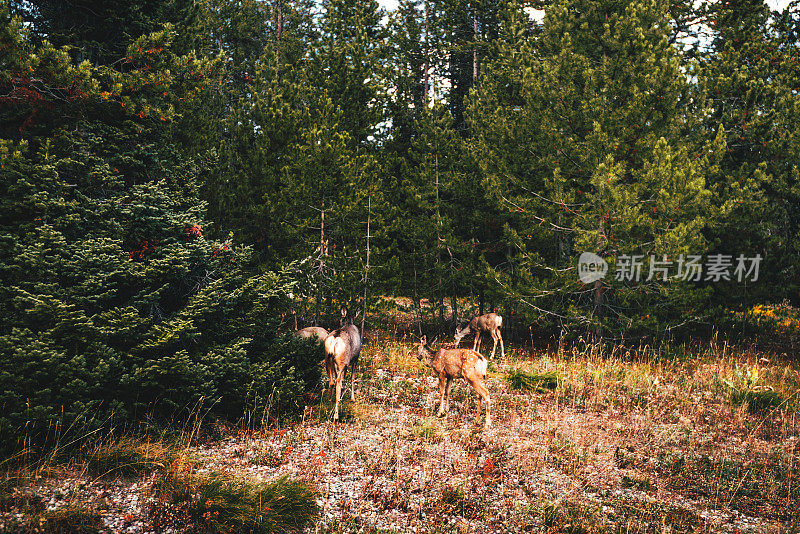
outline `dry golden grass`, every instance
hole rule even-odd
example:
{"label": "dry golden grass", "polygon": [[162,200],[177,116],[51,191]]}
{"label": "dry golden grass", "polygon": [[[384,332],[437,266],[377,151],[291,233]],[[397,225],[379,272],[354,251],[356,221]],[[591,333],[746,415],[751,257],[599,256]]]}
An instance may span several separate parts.
{"label": "dry golden grass", "polygon": [[[567,499],[556,490],[529,490],[527,506],[507,506],[516,527],[575,532],[614,532],[626,524],[630,532],[660,532],[665,525],[674,532],[723,531],[741,527],[756,532],[795,528],[800,502],[796,471],[797,412],[800,371],[791,358],[713,344],[703,348],[625,349],[586,345],[537,354],[512,346],[505,361],[494,361],[490,375],[494,429],[482,434],[467,422],[475,403],[463,383],[452,390],[457,416],[450,415],[443,427],[428,418],[436,388],[431,380],[421,392],[417,381],[428,373],[413,357],[413,339],[366,346],[371,359],[363,369],[361,388],[368,398],[389,393],[393,402],[421,406],[420,418],[411,423],[405,437],[430,451],[426,454],[414,453],[422,468],[437,458],[429,449],[441,447],[468,454],[478,435],[483,445],[503,452],[499,480],[513,485],[515,476],[523,486],[547,473],[571,489]],[[504,513],[488,506],[485,528]],[[469,485],[460,486],[466,501],[476,498]],[[434,489],[425,490],[433,509],[438,508]],[[575,509],[586,509],[590,517],[573,514]]]}
{"label": "dry golden grass", "polygon": [[[280,429],[252,429],[197,444],[198,425],[188,427],[177,447],[114,436],[85,445],[67,466],[54,462],[26,472],[7,473],[0,487],[0,510],[24,507],[43,518],[42,479],[58,481],[69,473],[89,477],[90,484],[123,476],[141,481],[142,500],[153,495],[159,505],[140,514],[140,521],[178,527],[246,526],[269,531],[269,523],[251,518],[252,503],[266,496],[264,483],[284,475],[306,481],[297,487],[301,509],[316,487],[321,508],[315,527],[318,532],[666,532],[790,532],[800,524],[800,485],[797,480],[798,398],[800,367],[788,357],[714,343],[700,348],[675,347],[626,349],[585,344],[537,352],[508,342],[506,359],[491,361],[488,384],[492,397],[493,427],[486,431],[473,423],[476,396],[462,380],[453,385],[450,413],[441,419],[433,416],[437,399],[436,380],[416,356],[414,335],[369,331],[357,370],[357,400],[350,403],[348,391],[343,396],[342,423],[331,422],[329,395],[307,410],[302,422]],[[69,501],[70,509],[92,510],[76,498]],[[40,487],[39,495],[19,489]]]}

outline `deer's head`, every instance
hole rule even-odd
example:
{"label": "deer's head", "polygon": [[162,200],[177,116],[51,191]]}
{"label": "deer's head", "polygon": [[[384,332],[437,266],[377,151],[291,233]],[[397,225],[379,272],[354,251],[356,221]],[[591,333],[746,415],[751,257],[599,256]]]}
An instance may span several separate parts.
{"label": "deer's head", "polygon": [[419,361],[424,361],[431,354],[427,348],[427,339],[424,334],[420,339],[417,356]]}
{"label": "deer's head", "polygon": [[467,335],[469,331],[469,329],[467,328],[461,329],[457,326],[455,330],[455,334],[454,338],[456,347],[459,343],[460,343],[461,339]]}

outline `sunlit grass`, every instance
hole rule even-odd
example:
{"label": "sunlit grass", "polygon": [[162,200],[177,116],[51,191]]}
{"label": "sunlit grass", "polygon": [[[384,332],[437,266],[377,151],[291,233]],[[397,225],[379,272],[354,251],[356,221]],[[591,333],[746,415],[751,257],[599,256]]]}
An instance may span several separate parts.
{"label": "sunlit grass", "polygon": [[226,532],[273,533],[285,533],[302,532],[318,515],[316,490],[306,482],[284,476],[273,481],[264,483],[252,483],[216,474],[199,475],[172,470],[165,473],[154,485],[152,490],[155,501],[152,514],[154,522],[158,529],[190,527],[194,532],[207,533]]}
{"label": "sunlit grass", "polygon": [[141,440],[131,437],[112,438],[114,437],[87,443],[84,453],[78,455],[77,459],[82,459],[90,473],[95,476],[132,476],[147,471],[167,467],[179,456],[179,452],[165,443]]}

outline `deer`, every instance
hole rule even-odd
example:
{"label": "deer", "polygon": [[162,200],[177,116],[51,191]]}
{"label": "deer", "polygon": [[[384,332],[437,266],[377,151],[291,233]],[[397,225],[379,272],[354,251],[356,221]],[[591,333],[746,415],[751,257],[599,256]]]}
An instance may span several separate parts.
{"label": "deer", "polygon": [[346,308],[342,308],[342,326],[328,335],[324,340],[325,364],[328,377],[328,386],[332,387],[335,383],[335,397],[334,420],[339,421],[339,405],[341,397],[341,390],[347,369],[350,368],[351,374],[351,382],[350,387],[351,401],[355,401],[354,384],[354,368],[357,362],[361,348],[361,338],[358,328],[352,323],[352,319],[348,317]]}
{"label": "deer", "polygon": [[439,392],[439,405],[436,417],[442,417],[449,409],[450,390],[454,379],[462,377],[471,385],[478,395],[478,403],[475,423],[480,424],[482,403],[486,404],[484,428],[491,427],[490,404],[490,394],[483,382],[486,377],[488,362],[486,358],[475,350],[465,349],[450,349],[440,348],[434,352],[427,342],[426,336],[423,335],[419,342],[418,353],[418,359],[433,369],[439,380],[438,386]]}
{"label": "deer", "polygon": [[475,338],[473,348],[474,351],[479,351],[480,347],[480,337],[482,332],[488,332],[494,340],[494,346],[490,358],[494,358],[495,353],[498,341],[499,340],[501,348],[501,354],[504,359],[504,345],[500,330],[502,326],[503,317],[495,313],[489,313],[474,317],[462,330],[456,327],[455,336],[455,346],[458,347],[460,340],[471,332],[475,334]]}
{"label": "deer", "polygon": [[329,334],[327,330],[321,327],[311,326],[313,327],[306,327],[295,331],[295,335],[301,338],[309,338],[315,336],[321,341],[325,340]]}
{"label": "deer", "polygon": [[295,335],[301,338],[309,338],[315,336],[322,342],[329,334],[327,330],[321,327],[315,326],[306,327],[298,330],[297,312],[292,308],[290,312],[293,318]]}

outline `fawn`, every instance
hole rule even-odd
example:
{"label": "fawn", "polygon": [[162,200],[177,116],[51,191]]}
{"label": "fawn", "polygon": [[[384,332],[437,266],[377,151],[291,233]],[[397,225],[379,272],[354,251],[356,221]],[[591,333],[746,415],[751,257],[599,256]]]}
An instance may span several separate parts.
{"label": "fawn", "polygon": [[426,335],[420,339],[418,351],[418,360],[423,361],[435,371],[439,380],[438,384],[440,400],[437,416],[440,417],[449,410],[449,398],[453,379],[463,377],[475,390],[478,396],[478,403],[476,417],[476,423],[480,423],[481,407],[484,402],[486,406],[486,414],[484,426],[488,428],[491,424],[490,407],[490,395],[483,383],[487,373],[487,361],[485,357],[476,351],[468,349],[449,349],[439,348],[435,353],[427,344]]}

